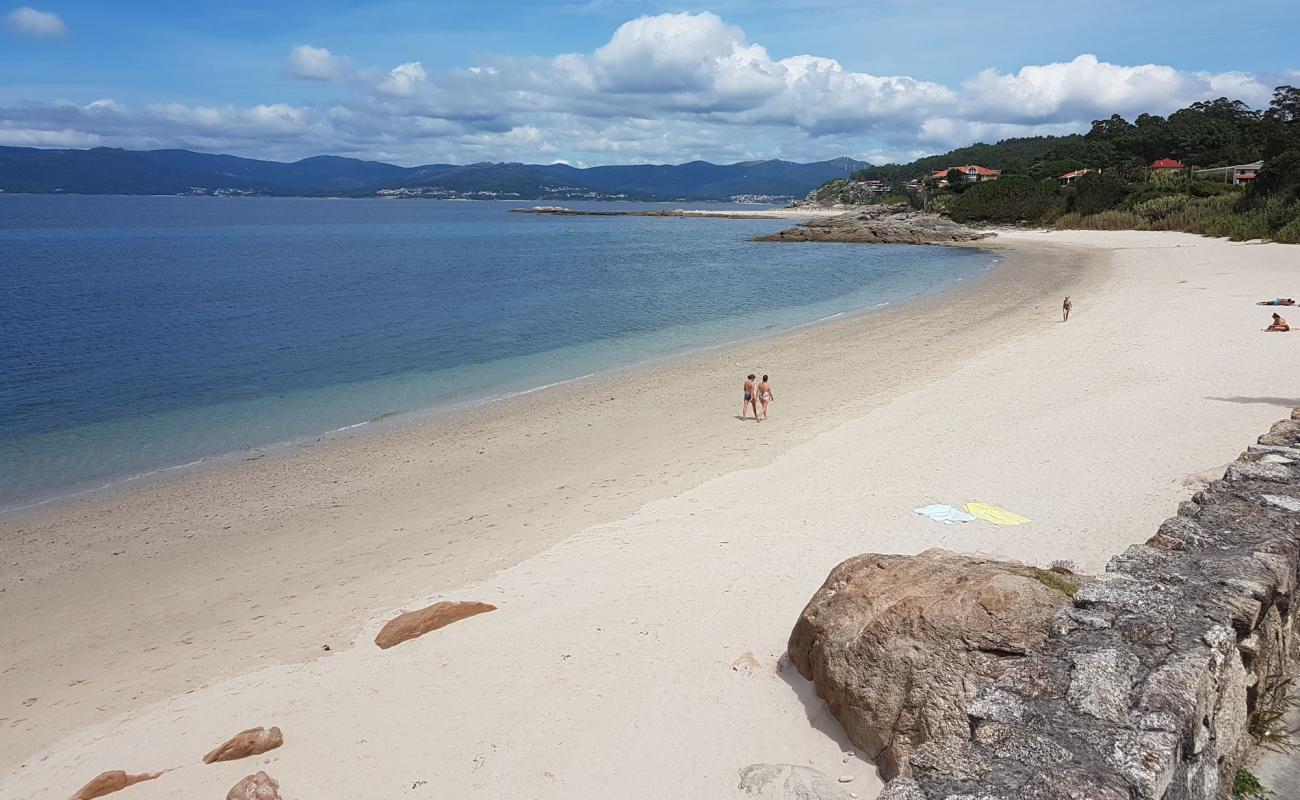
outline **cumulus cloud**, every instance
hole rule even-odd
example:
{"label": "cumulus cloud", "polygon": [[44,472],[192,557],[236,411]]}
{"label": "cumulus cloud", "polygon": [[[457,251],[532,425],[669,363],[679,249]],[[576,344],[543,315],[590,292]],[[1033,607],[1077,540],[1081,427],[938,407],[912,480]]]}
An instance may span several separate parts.
{"label": "cumulus cloud", "polygon": [[333,54],[328,49],[305,44],[297,46],[291,51],[285,71],[289,77],[303,80],[328,81],[343,78],[352,71],[352,63],[349,58]]}
{"label": "cumulus cloud", "polygon": [[987,69],[954,86],[902,75],[880,75],[850,70],[833,58],[808,53],[777,58],[718,15],[705,12],[638,17],[615,29],[607,42],[592,51],[547,57],[486,59],[463,69],[429,70],[417,59],[390,66],[358,68],[346,57],[306,43],[290,52],[286,73],[302,80],[343,81],[348,93],[327,107],[270,103],[248,107],[206,107],[164,103],[132,109],[106,99],[81,106],[67,103],[0,110],[0,131],[45,131],[52,139],[77,134],[124,146],[191,146],[279,158],[330,152],[412,163],[488,160],[564,160],[579,164],[704,159],[719,161],[777,157],[806,160],[850,154],[876,162],[903,160],[979,140],[1086,130],[1091,120],[1112,114],[1165,113],[1198,100],[1228,95],[1258,106],[1267,103],[1274,80],[1241,72],[1190,72],[1163,65],[1119,65],[1085,54],[1057,63],[1026,66],[1010,73]]}
{"label": "cumulus cloud", "polygon": [[24,6],[12,10],[4,18],[5,26],[10,30],[20,35],[38,38],[55,38],[64,36],[67,30],[63,21],[56,13],[40,11],[33,8]]}

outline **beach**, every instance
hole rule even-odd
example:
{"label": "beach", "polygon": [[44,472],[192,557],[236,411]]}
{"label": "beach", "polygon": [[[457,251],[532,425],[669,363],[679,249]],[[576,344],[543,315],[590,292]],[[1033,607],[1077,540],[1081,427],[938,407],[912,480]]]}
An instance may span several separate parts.
{"label": "beach", "polygon": [[[869,799],[880,784],[782,654],[797,613],[837,562],[861,552],[916,552],[932,547],[1001,555],[1040,565],[1063,558],[1090,572],[1154,527],[1299,399],[1283,375],[1300,339],[1261,333],[1269,314],[1253,302],[1289,293],[1296,249],[1284,245],[1236,244],[1175,233],[1006,231],[979,246],[1002,252],[1005,263],[985,276],[899,306],[563,385],[374,433],[338,436],[306,448],[0,517],[6,647],[0,662],[0,797],[65,798],[101,770],[176,771],[122,791],[120,798],[219,797],[240,777],[262,768],[280,780],[285,797],[735,797],[738,771],[752,763],[807,763]],[[499,608],[383,652],[370,642],[389,617],[442,599],[490,602]],[[993,502],[1031,518],[1025,526],[941,525],[912,513],[919,505]],[[256,758],[207,767],[198,758],[233,733],[255,725],[281,726],[286,745]],[[739,421],[740,384],[747,372],[771,373],[777,399],[766,423]],[[1075,300],[1070,322],[1059,321],[1062,295]]]}

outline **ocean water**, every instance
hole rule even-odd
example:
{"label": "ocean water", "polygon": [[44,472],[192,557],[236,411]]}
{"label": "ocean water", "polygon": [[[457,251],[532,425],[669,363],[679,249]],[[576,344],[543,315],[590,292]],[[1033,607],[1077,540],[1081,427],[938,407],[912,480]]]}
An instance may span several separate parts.
{"label": "ocean water", "polygon": [[788,221],[657,218],[561,218],[507,213],[507,203],[356,199],[24,196],[0,194],[0,509],[11,509],[195,461],[327,433],[394,415],[477,402],[701,347],[772,334],[799,325],[932,292],[989,268],[994,256],[977,250],[928,247],[750,243],[746,239],[789,226]]}

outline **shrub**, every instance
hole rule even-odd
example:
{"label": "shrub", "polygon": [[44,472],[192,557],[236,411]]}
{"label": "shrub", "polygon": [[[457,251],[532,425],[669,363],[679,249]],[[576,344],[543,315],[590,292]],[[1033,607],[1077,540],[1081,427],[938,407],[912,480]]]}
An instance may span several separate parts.
{"label": "shrub", "polygon": [[1173,213],[1182,211],[1187,207],[1189,200],[1188,195],[1162,195],[1139,203],[1133,206],[1134,213],[1149,221],[1155,221],[1166,217]]}
{"label": "shrub", "polygon": [[1077,229],[1082,216],[1075,212],[1069,212],[1057,218],[1053,224],[1060,229]]}
{"label": "shrub", "polygon": [[1074,228],[1084,230],[1143,230],[1148,229],[1144,219],[1133,213],[1122,211],[1104,211],[1099,213],[1081,216]]}
{"label": "shrub", "polygon": [[1272,238],[1277,242],[1293,244],[1300,244],[1300,216],[1297,217],[1275,232]]}
{"label": "shrub", "polygon": [[1020,222],[1046,223],[1064,211],[1062,200],[1054,184],[1021,176],[1009,176],[996,181],[973,184],[962,194],[951,198],[947,204],[947,211],[953,219],[959,222],[979,221],[1009,223]]}
{"label": "shrub", "polygon": [[1091,215],[1117,208],[1129,193],[1129,185],[1117,176],[1107,173],[1090,173],[1081,177],[1073,184],[1067,206],[1068,210],[1077,212],[1085,216]]}

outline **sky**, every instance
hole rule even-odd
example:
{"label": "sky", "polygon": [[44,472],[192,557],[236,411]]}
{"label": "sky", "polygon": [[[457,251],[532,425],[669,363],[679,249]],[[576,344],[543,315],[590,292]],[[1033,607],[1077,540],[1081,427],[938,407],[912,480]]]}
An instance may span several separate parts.
{"label": "sky", "polygon": [[1226,96],[1264,108],[1275,85],[1300,83],[1300,1],[1239,0],[1229,6],[1198,0],[805,0],[693,3],[604,0],[285,1],[35,0],[31,6],[0,2],[0,146],[184,148],[282,161],[328,153],[409,165],[493,161],[572,164],[728,162],[770,158],[809,161],[846,155],[876,163],[907,160],[978,141],[1086,130],[1092,118],[1169,112],[1197,100]]}

